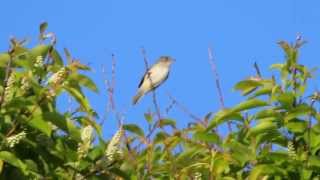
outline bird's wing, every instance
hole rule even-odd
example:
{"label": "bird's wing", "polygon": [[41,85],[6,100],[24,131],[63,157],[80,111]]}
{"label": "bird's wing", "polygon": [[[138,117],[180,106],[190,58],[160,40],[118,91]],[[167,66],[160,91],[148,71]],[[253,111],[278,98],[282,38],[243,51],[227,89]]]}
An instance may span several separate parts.
{"label": "bird's wing", "polygon": [[[147,77],[148,79],[148,76],[152,76],[151,75],[151,71],[149,71],[151,70],[147,71],[141,79],[140,84],[139,82],[138,88],[140,88],[143,83],[144,82]],[[148,75],[148,74],[149,74],[150,75]]]}

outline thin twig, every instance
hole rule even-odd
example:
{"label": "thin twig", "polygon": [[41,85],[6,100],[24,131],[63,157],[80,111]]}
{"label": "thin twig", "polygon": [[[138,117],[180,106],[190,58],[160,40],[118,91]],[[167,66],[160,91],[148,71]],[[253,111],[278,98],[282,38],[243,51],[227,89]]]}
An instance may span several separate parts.
{"label": "thin twig", "polygon": [[172,104],[176,105],[179,109],[192,119],[198,122],[203,123],[204,123],[201,118],[198,117],[189,111],[185,106],[180,103],[169,93],[167,93],[168,96],[172,102]]}
{"label": "thin twig", "polygon": [[[212,72],[213,72],[215,77],[216,87],[218,92],[220,105],[221,109],[224,109],[225,108],[223,95],[222,92],[220,84],[220,80],[219,75],[217,71],[216,65],[214,61],[212,50],[209,46],[208,50],[209,62],[211,66]],[[229,132],[232,132],[232,129],[231,124],[228,120],[227,125],[228,123],[228,128]]]}
{"label": "thin twig", "polygon": [[[116,59],[114,54],[112,54],[112,58],[111,75],[111,80],[108,79],[106,68],[103,65],[102,68],[102,72],[104,75],[104,80],[108,94],[108,103],[106,108],[106,112],[109,112],[110,109],[112,112],[116,112],[116,106],[114,100],[114,94],[116,82],[115,80],[116,78],[116,70],[115,72],[116,66]],[[101,123],[101,125],[103,125],[105,121],[105,119],[103,119]],[[121,123],[119,120],[118,120],[119,128]]]}
{"label": "thin twig", "polygon": [[[148,60],[145,49],[143,48],[141,48],[141,52],[143,56],[143,58],[145,65],[146,72],[149,80],[152,86],[153,86],[153,84],[152,80],[150,76],[149,69]],[[153,97],[152,95],[153,99],[153,103],[155,107],[156,113],[157,111],[158,120],[162,119],[161,118],[161,115],[159,105],[158,105],[155,91],[154,89],[152,92]]]}
{"label": "thin twig", "polygon": [[254,67],[256,71],[258,77],[261,78],[262,77],[261,72],[257,63],[256,61],[254,64]]}

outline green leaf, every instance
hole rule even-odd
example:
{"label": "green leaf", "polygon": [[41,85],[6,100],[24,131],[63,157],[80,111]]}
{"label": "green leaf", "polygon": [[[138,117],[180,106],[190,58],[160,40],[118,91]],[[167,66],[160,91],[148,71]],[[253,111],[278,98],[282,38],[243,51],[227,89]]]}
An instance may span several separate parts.
{"label": "green leaf", "polygon": [[53,72],[55,72],[59,70],[63,65],[63,60],[62,58],[56,49],[53,48],[52,50],[51,48],[50,55],[53,60],[53,65],[56,66],[54,70],[53,68]]}
{"label": "green leaf", "polygon": [[68,134],[73,138],[78,141],[80,141],[81,137],[80,139],[81,134],[79,128],[76,127],[73,120],[69,119],[67,119],[66,122],[67,122]]}
{"label": "green leaf", "polygon": [[276,101],[277,99],[279,103],[280,102],[283,107],[283,108],[287,109],[291,109],[293,106],[293,104],[295,100],[294,94],[290,92],[286,93],[282,93],[277,96],[279,97],[276,97]]}
{"label": "green leaf", "polygon": [[10,58],[10,55],[7,53],[3,53],[1,54],[0,55],[0,67],[6,67]]}
{"label": "green leaf", "polygon": [[36,57],[41,56],[44,58],[45,58],[48,52],[51,47],[50,45],[39,45],[35,47],[30,50],[30,54],[33,59],[34,57],[34,61]]}
{"label": "green leaf", "polygon": [[255,138],[256,140],[256,147],[259,147],[261,144],[271,142],[277,144],[279,144],[285,146],[287,145],[287,139],[286,139],[282,136],[280,132],[279,132],[275,129],[270,129],[272,130],[265,131],[265,132],[260,134],[256,134]]}
{"label": "green leaf", "polygon": [[46,30],[48,26],[48,23],[46,22],[44,22],[40,24],[40,29],[39,27],[40,31],[40,34],[43,34]]}
{"label": "green leaf", "polygon": [[85,96],[83,96],[81,92],[75,88],[66,86],[64,86],[64,89],[66,89],[66,91],[70,93],[76,100],[86,112],[92,113],[92,110],[90,106],[89,102]]}
{"label": "green leaf", "polygon": [[318,171],[319,173],[320,167],[320,157],[312,155],[310,157],[309,155],[308,163],[311,167],[316,168]]}
{"label": "green leaf", "polygon": [[163,143],[165,139],[169,137],[169,136],[170,135],[165,132],[158,132],[155,136],[153,142],[155,143],[153,144]]}
{"label": "green leaf", "polygon": [[125,172],[118,168],[112,168],[111,167],[110,172],[118,176],[119,177],[123,178],[124,179],[130,179],[130,176]]}
{"label": "green leaf", "polygon": [[287,115],[285,116],[284,121],[287,122],[293,119],[297,118],[301,116],[305,116],[310,115],[311,112],[313,112],[313,108],[306,104],[300,104],[300,105],[289,111]]}
{"label": "green leaf", "polygon": [[88,77],[84,75],[80,74],[73,74],[68,77],[72,80],[73,80],[83,86],[95,92],[98,92],[98,89],[95,83]]}
{"label": "green leaf", "polygon": [[48,123],[43,119],[42,115],[37,115],[27,122],[30,126],[37,129],[42,132],[48,136],[51,136],[52,130]]}
{"label": "green leaf", "polygon": [[269,108],[271,109],[265,109],[260,111],[255,114],[255,119],[260,119],[272,117],[279,117],[280,115],[280,114],[277,110],[273,109]]}
{"label": "green leaf", "polygon": [[216,113],[215,115],[209,124],[206,131],[208,131],[220,124],[228,120],[243,120],[243,119],[240,113],[235,112],[230,109],[223,109]]}
{"label": "green leaf", "polygon": [[258,87],[262,85],[259,81],[251,80],[245,80],[238,82],[234,87],[235,90],[239,90],[243,92],[241,93],[244,95],[246,95],[251,92]]}
{"label": "green leaf", "polygon": [[272,64],[270,67],[270,69],[274,69],[281,70],[284,66],[284,64]]}
{"label": "green leaf", "polygon": [[268,121],[263,121],[261,122],[255,126],[251,128],[250,127],[249,133],[251,136],[255,136],[262,133],[267,133],[269,131],[277,129],[277,127],[275,123]]}
{"label": "green leaf", "polygon": [[88,158],[93,161],[95,161],[96,160],[104,154],[105,148],[103,143],[100,143],[100,145],[93,147],[95,148],[88,153]]}
{"label": "green leaf", "polygon": [[24,162],[28,168],[30,170],[36,172],[38,172],[38,166],[36,162],[30,159],[25,160]]}
{"label": "green leaf", "polygon": [[197,132],[195,133],[194,133],[193,137],[196,141],[197,140],[203,141],[209,143],[219,144],[221,143],[220,138],[216,133],[208,132]]}
{"label": "green leaf", "polygon": [[279,41],[278,43],[283,50],[286,54],[287,56],[291,56],[290,55],[292,51],[292,48],[287,42],[283,41]]}
{"label": "green leaf", "polygon": [[152,114],[150,113],[145,113],[144,116],[145,118],[149,124],[152,123],[153,119]]}
{"label": "green leaf", "polygon": [[231,148],[232,152],[231,157],[232,155],[233,159],[237,161],[240,166],[246,165],[245,164],[249,161],[255,159],[255,154],[253,154],[251,150],[250,150],[248,145],[245,145],[236,141],[237,140],[233,139],[230,141],[226,141],[224,142],[224,146]]}
{"label": "green leaf", "polygon": [[251,109],[264,106],[267,106],[268,104],[267,102],[257,99],[252,99],[245,101],[235,106],[232,110],[232,112],[238,112]]}
{"label": "green leaf", "polygon": [[159,122],[159,127],[170,126],[173,128],[177,127],[176,126],[176,124],[175,120],[169,119],[160,119]]}
{"label": "green leaf", "polygon": [[292,120],[287,123],[285,123],[285,125],[288,129],[290,131],[296,133],[301,133],[305,132],[305,131],[307,127],[307,122],[299,120]]}
{"label": "green leaf", "polygon": [[134,124],[126,124],[122,126],[124,127],[123,128],[128,131],[137,135],[141,137],[144,137],[144,133],[142,129],[138,126]]}
{"label": "green leaf", "polygon": [[286,171],[284,169],[274,166],[274,164],[260,164],[255,166],[250,173],[249,178],[247,179],[251,180],[255,180],[260,179],[263,177],[267,175],[272,176],[279,176],[283,178],[287,177],[286,176]]}
{"label": "green leaf", "polygon": [[176,158],[175,157],[175,162],[180,163],[185,162],[183,161],[187,161],[193,158],[193,156],[195,156],[202,152],[204,150],[199,148],[193,147],[191,148],[189,148],[183,151],[182,153],[178,154]]}
{"label": "green leaf", "polygon": [[256,90],[249,98],[254,98],[264,95],[270,95],[272,92],[273,87],[271,86],[267,86],[269,87],[263,87]]}
{"label": "green leaf", "polygon": [[16,155],[12,153],[7,151],[0,151],[0,159],[9,164],[18,168],[26,175],[28,174],[27,167],[20,159],[15,156]]}

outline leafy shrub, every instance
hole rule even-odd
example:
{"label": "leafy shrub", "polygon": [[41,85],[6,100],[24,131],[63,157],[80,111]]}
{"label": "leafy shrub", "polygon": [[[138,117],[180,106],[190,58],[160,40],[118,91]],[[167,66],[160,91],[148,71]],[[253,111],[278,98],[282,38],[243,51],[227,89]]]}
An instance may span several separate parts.
{"label": "leafy shrub", "polygon": [[[238,82],[235,86],[247,99],[231,108],[224,108],[214,114],[210,113],[199,122],[195,123],[184,129],[178,129],[173,119],[155,117],[148,113],[144,115],[150,131],[145,132],[136,124],[121,124],[114,136],[107,143],[103,139],[101,126],[95,122],[96,114],[83,92],[83,87],[98,92],[97,87],[90,78],[80,72],[91,69],[71,57],[70,53],[65,48],[66,62],[55,47],[55,34],[45,32],[47,23],[40,25],[40,43],[32,48],[26,48],[23,43],[12,38],[10,50],[0,54],[0,128],[0,178],[5,179],[312,179],[320,176],[320,117],[316,105],[320,98],[320,93],[316,92],[308,96],[305,91],[313,72],[298,62],[299,50],[305,41],[298,39],[292,45],[283,41],[279,43],[285,54],[285,63],[275,64],[270,67],[278,72],[280,76],[263,77],[259,74],[253,77]],[[79,105],[75,112],[60,113],[57,109],[56,101],[58,96],[64,92],[68,93]],[[224,138],[214,130],[228,122],[232,124],[232,130]]]}

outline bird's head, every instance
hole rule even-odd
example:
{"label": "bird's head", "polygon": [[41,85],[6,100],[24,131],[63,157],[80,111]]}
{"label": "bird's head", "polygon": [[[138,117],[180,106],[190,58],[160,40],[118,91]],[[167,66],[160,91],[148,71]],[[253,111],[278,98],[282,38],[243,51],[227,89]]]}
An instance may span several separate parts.
{"label": "bird's head", "polygon": [[161,56],[159,60],[159,63],[161,63],[165,64],[169,66],[174,62],[175,62],[175,59],[171,58],[173,57],[167,56]]}

